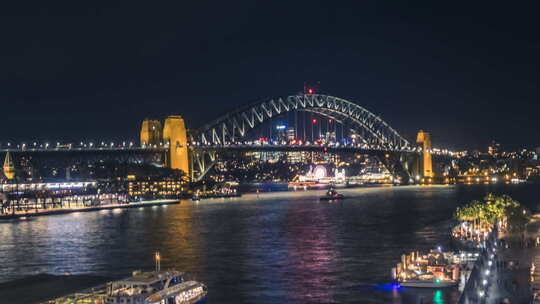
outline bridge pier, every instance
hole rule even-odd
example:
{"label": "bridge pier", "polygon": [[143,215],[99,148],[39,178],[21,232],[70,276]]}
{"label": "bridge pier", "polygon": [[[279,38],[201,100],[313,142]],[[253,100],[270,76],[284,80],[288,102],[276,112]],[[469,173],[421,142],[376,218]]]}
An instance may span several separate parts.
{"label": "bridge pier", "polygon": [[170,168],[182,170],[186,175],[190,176],[191,174],[189,160],[188,137],[184,119],[178,115],[171,115],[166,118],[162,129],[160,120],[153,120],[145,119],[141,125],[140,140],[142,146],[149,145],[168,145],[168,150],[166,154],[165,165]]}
{"label": "bridge pier", "polygon": [[190,172],[188,153],[187,131],[185,125],[184,119],[180,116],[170,116],[166,118],[163,130],[163,139],[165,143],[168,143],[169,147],[169,151],[167,161],[167,166],[173,169],[179,169],[189,176]]}
{"label": "bridge pier", "polygon": [[434,176],[433,169],[431,153],[432,146],[431,145],[431,135],[427,132],[420,130],[417,135],[417,143],[422,144],[422,164],[421,168],[422,168],[423,177],[427,178],[431,178]]}

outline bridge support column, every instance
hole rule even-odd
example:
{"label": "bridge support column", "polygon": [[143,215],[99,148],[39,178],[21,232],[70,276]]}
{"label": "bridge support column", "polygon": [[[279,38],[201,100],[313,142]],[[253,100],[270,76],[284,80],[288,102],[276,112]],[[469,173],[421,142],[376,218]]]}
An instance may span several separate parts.
{"label": "bridge support column", "polygon": [[163,129],[159,120],[155,120],[145,119],[141,125],[140,138],[140,142],[141,146],[146,145],[158,145],[162,139],[162,133]]}
{"label": "bridge support column", "polygon": [[163,140],[167,143],[169,143],[169,154],[167,160],[167,166],[173,169],[180,169],[188,176],[190,176],[190,171],[188,155],[187,131],[185,126],[185,122],[181,116],[168,116],[165,121],[163,131]]}
{"label": "bridge support column", "polygon": [[432,165],[431,148],[432,148],[431,143],[431,137],[429,133],[422,130],[419,130],[417,137],[417,143],[423,144],[422,155],[422,167],[423,177],[430,177],[430,178],[434,176],[433,171]]}

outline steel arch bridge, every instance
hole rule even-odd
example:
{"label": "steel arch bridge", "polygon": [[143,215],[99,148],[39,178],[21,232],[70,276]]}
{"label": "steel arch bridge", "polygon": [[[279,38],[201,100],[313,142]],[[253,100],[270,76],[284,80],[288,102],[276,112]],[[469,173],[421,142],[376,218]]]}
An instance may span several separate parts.
{"label": "steel arch bridge", "polygon": [[357,104],[344,99],[328,95],[314,94],[301,94],[261,101],[242,107],[223,116],[205,125],[194,133],[191,140],[204,145],[225,145],[229,143],[233,143],[246,136],[248,132],[266,121],[292,111],[304,111],[316,113],[332,119],[341,124],[346,123],[361,135],[361,140],[365,143],[382,145],[391,150],[403,148],[410,145],[408,141],[400,135],[387,123],[383,119]]}
{"label": "steel arch bridge", "polygon": [[[357,148],[358,152],[367,152],[373,154],[380,154],[387,155],[388,151],[394,155],[402,176],[409,179],[410,175],[406,170],[407,164],[403,160],[403,151],[414,151],[409,142],[380,117],[357,104],[347,100],[333,96],[318,94],[300,94],[259,101],[239,108],[216,119],[196,130],[190,131],[190,168],[192,180],[197,181],[202,179],[217,160],[217,152],[227,150],[237,150],[236,143],[240,142],[253,130],[265,122],[294,111],[304,111],[318,114],[329,118],[356,131],[364,148]],[[395,162],[391,167],[396,168]]]}

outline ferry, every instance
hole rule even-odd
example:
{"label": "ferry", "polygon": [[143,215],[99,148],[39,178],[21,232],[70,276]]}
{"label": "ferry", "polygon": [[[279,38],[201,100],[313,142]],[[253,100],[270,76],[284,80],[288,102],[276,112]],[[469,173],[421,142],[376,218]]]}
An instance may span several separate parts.
{"label": "ferry", "polygon": [[152,272],[145,272],[135,271],[132,276],[125,279],[109,283],[107,287],[107,293],[104,303],[107,304],[199,304],[206,302],[207,287],[203,284],[195,281],[185,281],[183,272],[173,270],[167,271],[161,271],[157,270]]}

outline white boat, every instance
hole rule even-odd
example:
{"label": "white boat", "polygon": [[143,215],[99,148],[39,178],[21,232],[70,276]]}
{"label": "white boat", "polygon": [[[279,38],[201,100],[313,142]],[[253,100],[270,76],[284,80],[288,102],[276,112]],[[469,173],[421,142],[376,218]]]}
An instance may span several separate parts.
{"label": "white boat", "polygon": [[452,287],[457,286],[458,282],[457,281],[449,280],[443,280],[435,279],[429,280],[415,279],[412,279],[408,280],[400,281],[399,284],[401,286],[408,287],[429,288],[441,288]]}
{"label": "white boat", "polygon": [[184,281],[184,273],[175,270],[167,271],[159,271],[145,272],[135,271],[131,277],[110,283],[107,289],[107,295],[105,299],[105,304],[196,304],[203,303],[206,299],[207,290],[205,285],[199,282],[193,281]]}

